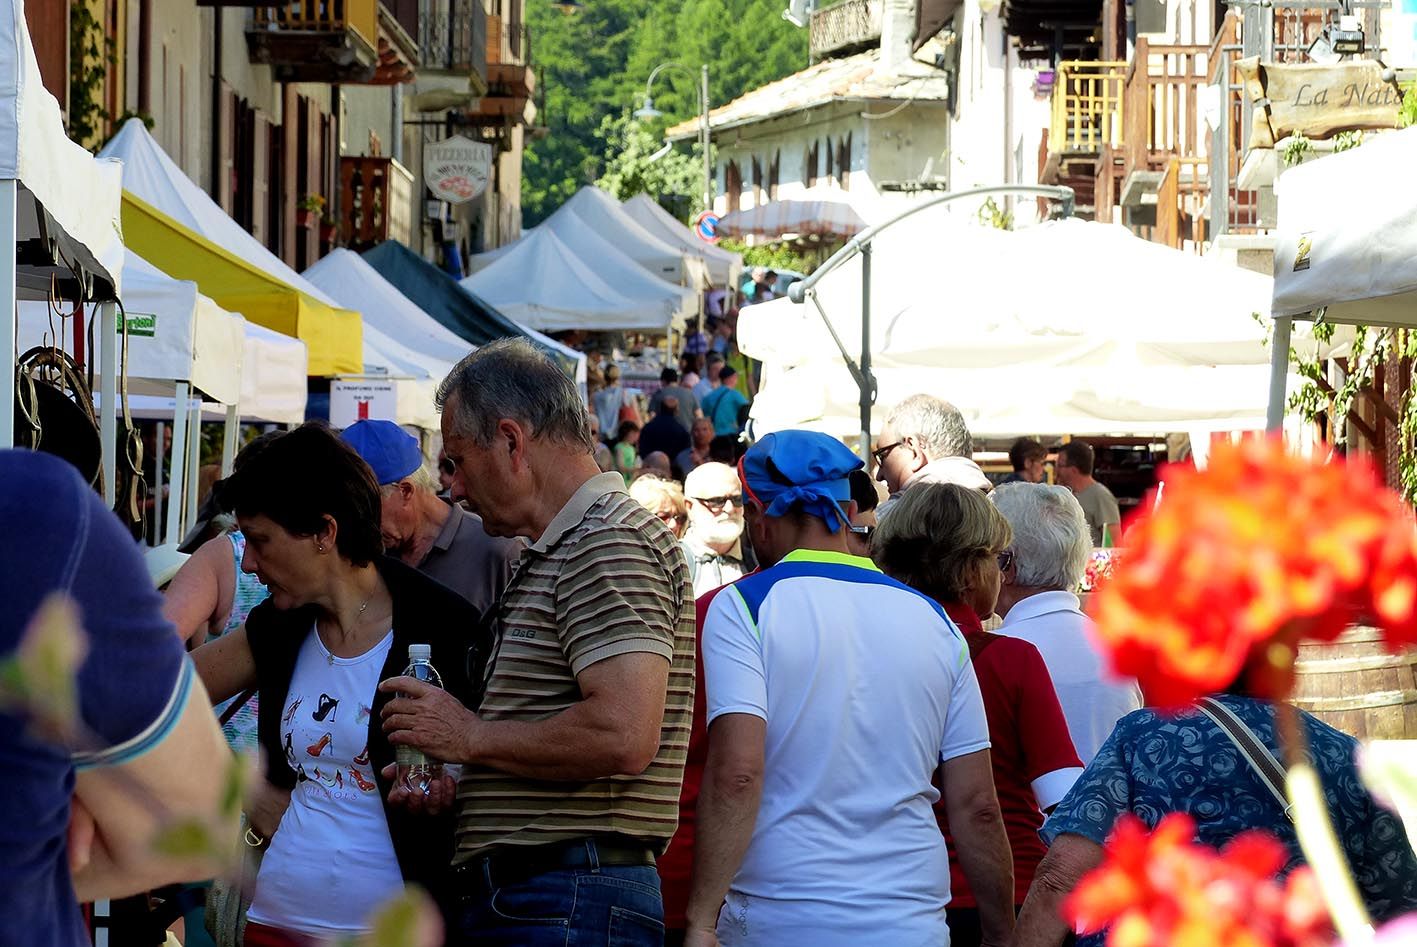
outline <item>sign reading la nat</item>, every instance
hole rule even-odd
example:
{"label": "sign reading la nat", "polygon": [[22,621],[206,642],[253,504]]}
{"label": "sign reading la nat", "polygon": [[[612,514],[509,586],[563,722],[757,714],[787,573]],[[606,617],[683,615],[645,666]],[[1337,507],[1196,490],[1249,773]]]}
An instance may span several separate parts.
{"label": "sign reading la nat", "polygon": [[424,146],[424,173],[426,185],[436,198],[455,204],[467,202],[479,196],[487,187],[493,156],[493,148],[490,144],[474,141],[461,135]]}

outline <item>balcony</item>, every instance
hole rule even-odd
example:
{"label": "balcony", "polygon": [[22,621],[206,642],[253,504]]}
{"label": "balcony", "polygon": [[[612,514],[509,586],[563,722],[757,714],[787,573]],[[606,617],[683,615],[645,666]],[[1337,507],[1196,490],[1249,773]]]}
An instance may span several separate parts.
{"label": "balcony", "polygon": [[531,64],[530,32],[523,24],[509,23],[497,16],[490,15],[486,17],[487,26],[486,53],[488,90],[476,108],[465,115],[465,121],[470,124],[504,128],[514,123],[532,127],[536,113],[536,80]]}
{"label": "balcony", "polygon": [[812,12],[809,24],[809,50],[814,60],[861,50],[876,45],[882,36],[883,0],[842,0],[832,5]]}
{"label": "balcony", "polygon": [[380,64],[379,0],[292,0],[282,4],[259,6],[254,9],[253,22],[246,35],[251,62],[272,67],[277,81],[362,84],[373,80]]}
{"label": "balcony", "polygon": [[340,241],[344,245],[359,252],[387,239],[394,239],[408,245],[412,240],[414,178],[411,173],[394,159],[386,157],[341,157],[340,162],[341,194],[340,219],[337,223]]}
{"label": "balcony", "polygon": [[419,44],[425,76],[428,72],[453,74],[459,80],[466,79],[469,84],[468,91],[473,99],[487,92],[488,50],[488,20],[481,0],[419,0]]}

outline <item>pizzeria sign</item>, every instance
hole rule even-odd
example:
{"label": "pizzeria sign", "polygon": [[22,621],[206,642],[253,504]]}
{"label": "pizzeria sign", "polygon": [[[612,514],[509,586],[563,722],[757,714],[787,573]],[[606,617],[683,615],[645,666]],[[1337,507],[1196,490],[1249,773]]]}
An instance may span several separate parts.
{"label": "pizzeria sign", "polygon": [[426,144],[424,151],[424,168],[426,185],[435,197],[453,204],[463,203],[475,199],[487,189],[494,148],[488,143],[474,141],[460,135],[439,142]]}

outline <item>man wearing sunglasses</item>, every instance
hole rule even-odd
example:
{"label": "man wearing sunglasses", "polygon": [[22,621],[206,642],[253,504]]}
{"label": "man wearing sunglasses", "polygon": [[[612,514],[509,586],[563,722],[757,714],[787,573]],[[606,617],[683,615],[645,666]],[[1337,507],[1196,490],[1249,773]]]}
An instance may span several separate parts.
{"label": "man wearing sunglasses", "polygon": [[878,436],[878,447],[871,453],[876,465],[876,478],[887,485],[890,497],[878,510],[878,516],[885,518],[893,502],[907,487],[916,482],[939,482],[950,483],[987,492],[993,486],[981,469],[972,459],[972,438],[961,412],[950,403],[928,394],[916,394],[901,401],[889,414]]}
{"label": "man wearing sunglasses", "polygon": [[742,484],[735,470],[726,464],[711,462],[696,467],[685,479],[685,493],[688,504],[689,527],[682,542],[689,565],[696,597],[740,578],[746,571],[741,539],[744,528]]}

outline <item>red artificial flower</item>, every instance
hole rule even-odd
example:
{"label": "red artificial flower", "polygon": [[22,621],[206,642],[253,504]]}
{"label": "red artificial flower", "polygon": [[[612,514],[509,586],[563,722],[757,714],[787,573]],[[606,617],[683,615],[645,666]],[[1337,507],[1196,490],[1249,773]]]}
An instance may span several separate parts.
{"label": "red artificial flower", "polygon": [[1286,862],[1287,851],[1273,836],[1260,832],[1244,832],[1219,852],[1193,841],[1195,823],[1185,814],[1168,814],[1151,833],[1132,815],[1122,816],[1104,847],[1104,864],[1085,876],[1064,904],[1063,915],[1081,934],[1107,929],[1109,947],[1319,947],[1330,942],[1331,931],[1311,871],[1301,867],[1284,880],[1274,877]]}
{"label": "red artificial flower", "polygon": [[1129,525],[1124,563],[1095,595],[1092,610],[1103,643],[1117,672],[1138,678],[1151,704],[1174,708],[1229,685],[1251,658],[1278,644],[1278,675],[1254,681],[1257,696],[1284,697],[1291,686],[1294,651],[1300,638],[1331,640],[1356,620],[1372,621],[1383,629],[1393,650],[1417,642],[1417,536],[1406,504],[1378,481],[1365,459],[1324,461],[1290,454],[1277,437],[1217,446],[1204,471],[1176,464],[1163,472],[1166,489],[1161,504]]}

